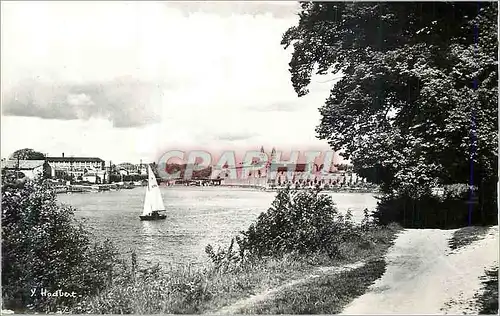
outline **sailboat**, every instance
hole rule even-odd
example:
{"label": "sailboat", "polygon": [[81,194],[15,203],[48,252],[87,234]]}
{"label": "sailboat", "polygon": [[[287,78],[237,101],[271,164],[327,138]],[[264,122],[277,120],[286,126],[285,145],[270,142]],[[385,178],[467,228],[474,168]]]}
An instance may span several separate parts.
{"label": "sailboat", "polygon": [[151,166],[148,166],[148,185],[146,191],[143,210],[142,215],[139,216],[141,221],[161,220],[166,219],[166,215],[159,213],[165,211],[165,207],[162,198],[161,193],[154,174],[152,171]]}

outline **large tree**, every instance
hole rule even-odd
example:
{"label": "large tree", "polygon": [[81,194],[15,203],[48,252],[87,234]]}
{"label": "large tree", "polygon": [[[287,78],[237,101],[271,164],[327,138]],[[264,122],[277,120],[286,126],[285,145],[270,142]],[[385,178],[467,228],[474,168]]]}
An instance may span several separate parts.
{"label": "large tree", "polygon": [[[92,295],[106,287],[119,258],[112,244],[108,242],[96,242],[94,236],[84,228],[82,223],[76,220],[73,209],[59,204],[51,184],[41,179],[29,182],[21,181],[12,182],[2,177],[2,196],[1,200],[2,214],[2,298],[5,308],[21,313],[44,312],[55,312],[78,303],[79,298],[59,296],[44,296],[39,294],[43,289],[50,293],[60,290],[70,293],[74,292],[81,296]],[[117,272],[123,275],[123,270]],[[36,295],[32,292],[36,290]]]}
{"label": "large tree", "polygon": [[369,177],[376,176],[386,192],[399,192],[417,197],[428,192],[433,184],[466,183],[471,182],[488,192],[488,198],[495,198],[497,176],[498,124],[497,6],[495,2],[474,3],[426,2],[418,3],[302,2],[298,25],[290,28],[283,36],[282,45],[294,47],[290,67],[292,85],[299,96],[305,95],[313,73],[323,74],[341,72],[344,77],[333,86],[330,96],[320,110],[322,120],[317,128],[318,138],[327,140],[334,150],[342,151],[345,158],[350,158],[358,172]]}
{"label": "large tree", "polygon": [[29,148],[23,148],[25,149],[20,149],[15,151],[10,157],[10,159],[31,160],[44,160],[46,156],[42,153]]}

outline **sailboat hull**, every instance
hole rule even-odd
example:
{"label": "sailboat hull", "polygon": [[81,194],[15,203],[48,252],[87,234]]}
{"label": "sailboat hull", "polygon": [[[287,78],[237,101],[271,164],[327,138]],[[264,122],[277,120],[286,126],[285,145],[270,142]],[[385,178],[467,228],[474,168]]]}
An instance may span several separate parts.
{"label": "sailboat hull", "polygon": [[149,215],[141,215],[139,216],[141,221],[147,221],[162,220],[166,219],[166,215],[158,213],[157,211],[156,211]]}

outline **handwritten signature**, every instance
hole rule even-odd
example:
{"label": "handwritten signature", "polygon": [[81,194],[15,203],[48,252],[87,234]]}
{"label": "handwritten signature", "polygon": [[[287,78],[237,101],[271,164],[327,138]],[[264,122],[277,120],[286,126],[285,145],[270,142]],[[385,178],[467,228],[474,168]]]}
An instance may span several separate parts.
{"label": "handwritten signature", "polygon": [[[40,296],[45,297],[81,297],[81,295],[77,295],[77,293],[73,291],[74,292],[66,292],[60,289],[54,292],[50,292],[46,289],[43,288],[38,291]],[[36,295],[38,289],[34,288],[36,289],[31,289],[31,295],[32,297]]]}

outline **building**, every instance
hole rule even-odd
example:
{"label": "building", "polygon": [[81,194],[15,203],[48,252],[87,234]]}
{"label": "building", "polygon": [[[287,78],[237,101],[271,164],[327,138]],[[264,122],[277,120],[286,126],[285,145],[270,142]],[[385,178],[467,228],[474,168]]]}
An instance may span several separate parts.
{"label": "building", "polygon": [[104,176],[101,174],[100,176],[98,173],[94,172],[88,172],[82,176],[82,181],[93,183],[102,183],[101,179],[103,179],[105,182]]}
{"label": "building", "polygon": [[[267,165],[261,169],[248,172],[248,176],[245,180],[242,176],[244,167],[241,162],[238,166],[231,168],[225,166],[221,168],[214,168],[212,175],[212,179],[224,179],[224,184],[237,185],[274,186],[293,185],[302,185],[306,186],[325,185],[334,186],[349,185],[366,181],[351,171],[340,170],[334,165],[326,172],[324,172],[324,166],[312,163],[308,164],[304,163],[290,164],[282,163],[274,169],[271,168],[273,160],[275,162],[276,150],[273,148]],[[230,177],[236,172],[236,180]],[[263,147],[260,152],[264,152]],[[252,164],[257,163],[255,160]]]}
{"label": "building", "polygon": [[147,164],[142,164],[122,163],[117,165],[116,166],[116,170],[122,175],[147,175]]}
{"label": "building", "polygon": [[147,166],[149,165],[145,164],[140,164],[138,167],[138,171],[139,175],[146,175],[147,177],[148,172],[148,168]]}
{"label": "building", "polygon": [[96,157],[65,157],[63,152],[61,157],[46,157],[46,160],[51,168],[51,176],[58,178],[68,176],[76,180],[83,180],[83,177],[88,173],[93,173],[99,178],[101,182],[106,180],[105,161]]}
{"label": "building", "polygon": [[118,172],[119,175],[122,176],[126,176],[130,175],[129,171],[125,169],[119,169]]}
{"label": "building", "polygon": [[65,157],[63,152],[62,157],[46,157],[47,162],[55,169],[66,170],[82,170],[87,169],[100,170],[104,170],[105,163],[102,159],[94,157]]}
{"label": "building", "polygon": [[49,164],[46,164],[45,160],[2,160],[2,172],[10,172],[15,175],[17,171],[17,177],[22,178],[27,177],[25,178],[33,179],[43,175],[45,171],[47,175],[51,173],[51,168]]}

